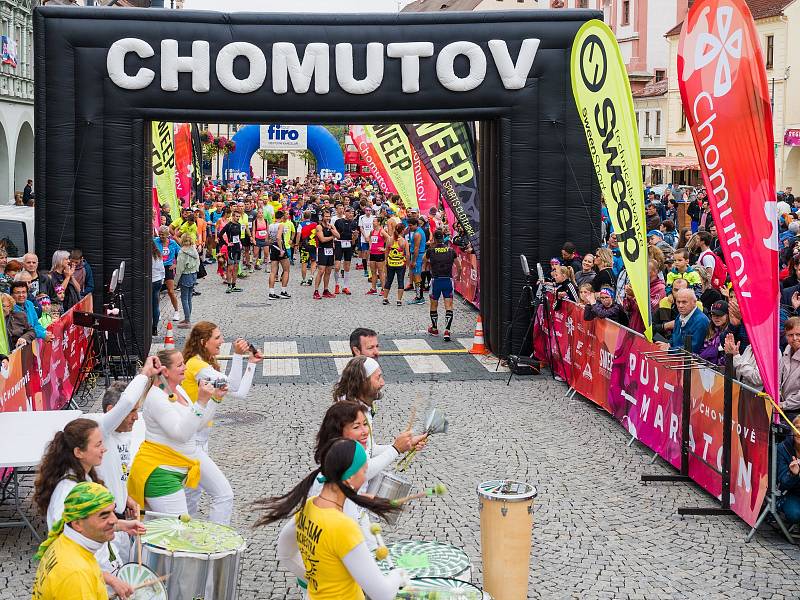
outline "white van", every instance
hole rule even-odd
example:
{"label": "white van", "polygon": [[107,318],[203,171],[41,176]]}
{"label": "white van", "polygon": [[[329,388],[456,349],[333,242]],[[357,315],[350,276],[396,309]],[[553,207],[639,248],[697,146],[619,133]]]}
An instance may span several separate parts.
{"label": "white van", "polygon": [[35,252],[34,223],[34,208],[29,206],[0,206],[0,242],[5,244],[9,259],[21,259],[27,252]]}

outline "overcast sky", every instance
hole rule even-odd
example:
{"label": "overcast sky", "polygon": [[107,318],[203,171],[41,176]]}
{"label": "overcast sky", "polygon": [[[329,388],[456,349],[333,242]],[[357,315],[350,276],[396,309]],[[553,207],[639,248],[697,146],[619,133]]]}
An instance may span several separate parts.
{"label": "overcast sky", "polygon": [[334,3],[328,0],[227,0],[223,2],[219,0],[185,0],[184,8],[199,10],[221,10],[225,12],[295,12],[299,13],[320,12],[334,12],[338,13],[349,12],[398,12],[398,6],[404,6],[409,0],[338,0]]}

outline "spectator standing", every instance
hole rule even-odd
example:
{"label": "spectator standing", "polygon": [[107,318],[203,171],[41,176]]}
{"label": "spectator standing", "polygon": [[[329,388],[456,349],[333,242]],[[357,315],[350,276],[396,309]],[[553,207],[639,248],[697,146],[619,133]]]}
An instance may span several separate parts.
{"label": "spectator standing", "polygon": [[623,308],[614,299],[615,292],[613,288],[605,286],[596,294],[587,295],[587,303],[584,309],[584,319],[588,321],[597,318],[605,318],[616,322],[624,326],[628,326],[628,320]]}
{"label": "spectator standing", "polygon": [[706,231],[702,231],[697,234],[697,246],[700,251],[697,264],[706,268],[709,272],[711,285],[715,288],[719,288],[726,284],[728,273],[724,262],[720,257],[716,255],[712,249],[714,238],[710,232]]}
{"label": "spectator standing", "polygon": [[604,286],[615,290],[616,284],[616,278],[613,271],[613,255],[611,250],[607,248],[601,248],[597,250],[595,257],[595,267],[598,273],[591,282],[595,292],[599,292]]}
{"label": "spectator standing", "polygon": [[160,316],[160,291],[164,281],[165,275],[165,269],[161,251],[154,241],[150,243],[152,244],[151,254],[152,258],[151,281],[152,289],[151,296],[152,318],[152,336],[158,335],[158,327]]}
{"label": "spectator standing", "polygon": [[781,357],[779,369],[780,377],[780,406],[784,411],[792,413],[791,419],[800,411],[800,351],[800,317],[790,317],[784,324],[784,334],[788,343]]}
{"label": "spectator standing", "polygon": [[658,203],[650,201],[646,206],[646,229],[649,231],[658,230],[661,223],[661,219],[658,214]]}
{"label": "spectator standing", "polygon": [[51,271],[42,279],[42,291],[52,298],[59,297],[57,288],[61,287],[63,296],[62,305],[63,312],[66,312],[80,300],[80,289],[78,283],[73,279],[74,269],[70,261],[70,253],[63,250],[59,250],[53,253]]}
{"label": "spectator standing", "polygon": [[8,256],[6,251],[4,248],[0,248],[0,293],[10,293],[10,285],[14,278],[5,273],[8,263]]}
{"label": "spectator standing", "polygon": [[28,298],[28,288],[27,283],[20,281],[16,281],[11,284],[11,295],[15,301],[14,312],[20,312],[25,314],[28,322],[33,328],[35,332],[36,338],[50,341],[54,338],[52,332],[47,331],[39,322],[39,317],[33,303]]}
{"label": "spectator standing", "polygon": [[678,317],[674,321],[670,343],[659,342],[660,347],[673,350],[682,349],[684,345],[684,339],[687,335],[691,335],[691,351],[698,355],[704,344],[710,320],[702,311],[698,309],[696,295],[692,289],[682,289],[675,294],[675,302],[678,313]]}
{"label": "spectator standing", "polygon": [[200,264],[199,255],[195,246],[193,239],[189,233],[184,233],[181,239],[181,248],[177,256],[176,263],[176,276],[180,288],[181,302],[183,310],[183,320],[178,322],[177,327],[183,329],[188,329],[190,326],[190,321],[194,286],[196,282]]}
{"label": "spectator standing", "polygon": [[33,253],[28,253],[23,256],[23,262],[22,260],[23,268],[31,275],[31,280],[29,288],[31,294],[35,296],[39,294],[40,282],[40,276],[38,270],[38,265],[39,261],[37,255]]}
{"label": "spectator standing", "polygon": [[573,302],[577,302],[579,298],[578,291],[572,267],[563,265],[553,269],[552,271],[556,287],[554,291],[555,297],[554,309],[558,310],[562,307],[563,300],[569,300]]}
{"label": "spectator standing", "polygon": [[[649,295],[650,311],[651,315],[655,315],[661,301],[665,296],[665,285],[663,280],[659,276],[659,271],[657,262],[651,259],[648,263],[650,280],[649,287]],[[623,308],[628,316],[629,327],[634,330],[640,333],[644,333],[644,321],[638,307],[632,286],[626,283],[624,290]]]}
{"label": "spectator standing", "polygon": [[675,251],[673,255],[673,268],[667,273],[666,280],[666,292],[670,293],[674,280],[680,278],[686,280],[692,290],[698,295],[702,293],[702,281],[699,274],[689,264],[689,252],[684,248]]}
{"label": "spectator standing", "polygon": [[4,293],[0,295],[0,301],[2,301],[5,324],[9,350],[21,347],[33,342],[36,336],[35,332],[28,320],[24,312],[14,311],[15,302],[12,296]]}
{"label": "spectator standing", "polygon": [[564,243],[561,250],[562,264],[571,267],[574,273],[582,269],[582,265],[581,257],[577,253],[576,246],[570,241]]}
{"label": "spectator standing", "polygon": [[685,248],[691,239],[694,234],[690,228],[682,228],[678,236],[678,242],[676,248]]}
{"label": "spectator standing", "polygon": [[616,233],[611,233],[608,238],[606,246],[612,253],[612,266],[614,277],[616,278],[624,267],[624,263],[622,259],[617,237]]}
{"label": "spectator standing", "polygon": [[585,283],[591,283],[597,274],[594,267],[595,259],[594,254],[588,253],[583,258],[581,262],[581,268],[577,271],[575,271],[575,279],[577,287],[580,288]]}
{"label": "spectator standing", "polygon": [[153,240],[162,255],[162,259],[165,270],[165,275],[164,280],[169,298],[173,308],[174,312],[172,320],[178,322],[181,318],[177,298],[175,291],[175,263],[180,247],[175,240],[170,237],[170,230],[166,225],[159,228],[159,236]]}
{"label": "spectator standing", "polygon": [[695,197],[689,204],[687,208],[687,215],[690,217],[691,225],[690,229],[693,234],[698,230],[700,218],[701,210],[701,206],[699,197]]}
{"label": "spectator standing", "polygon": [[677,247],[678,241],[678,232],[676,231],[675,222],[669,219],[665,219],[660,225],[660,229],[664,241],[669,244],[673,251]]}
{"label": "spectator standing", "polygon": [[70,261],[74,269],[73,277],[80,287],[80,298],[90,295],[94,292],[94,280],[92,268],[83,256],[82,250],[77,248],[72,250],[70,257]]}
{"label": "spectator standing", "polygon": [[28,179],[23,191],[22,199],[24,204],[27,205],[31,200],[35,198],[33,191],[33,181],[30,179]]}
{"label": "spectator standing", "polygon": [[725,353],[724,350],[724,338],[727,331],[729,306],[727,302],[723,300],[719,300],[712,305],[710,311],[711,314],[709,326],[706,334],[703,346],[699,354],[700,357],[716,365],[720,365],[724,364]]}
{"label": "spectator standing", "polygon": [[[794,433],[788,437],[777,447],[777,470],[778,488],[785,493],[780,500],[780,507],[790,527],[800,523],[800,435]],[[792,422],[800,430],[800,417],[796,417]]]}
{"label": "spectator standing", "polygon": [[750,386],[759,391],[763,389],[763,383],[750,345],[746,346],[743,352],[740,353],[740,342],[736,341],[732,333],[726,333],[724,339],[724,350],[726,354],[731,354],[733,358],[733,363],[736,379]]}
{"label": "spectator standing", "polygon": [[713,222],[713,218],[709,204],[708,198],[702,199],[701,208],[699,219],[699,225],[698,230],[708,230]]}

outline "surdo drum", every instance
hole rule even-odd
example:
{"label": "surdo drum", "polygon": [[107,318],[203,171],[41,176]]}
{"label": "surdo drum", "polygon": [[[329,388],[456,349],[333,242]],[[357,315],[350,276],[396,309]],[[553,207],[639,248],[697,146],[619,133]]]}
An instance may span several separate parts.
{"label": "surdo drum", "polygon": [[494,480],[481,483],[477,488],[479,503],[484,589],[497,600],[525,600],[527,596],[533,520],[533,500],[537,494],[536,488],[526,483],[510,480]]}
{"label": "surdo drum", "polygon": [[[389,500],[395,500],[409,496],[412,487],[411,482],[398,474],[384,471],[379,474],[369,481],[366,493]],[[389,513],[384,517],[388,523],[394,525],[398,521],[399,513]]]}
{"label": "surdo drum", "polygon": [[194,520],[184,523],[176,518],[163,518],[146,522],[147,533],[142,536],[142,562],[158,575],[170,575],[164,583],[170,600],[236,600],[237,588],[241,557],[246,546],[244,538],[228,527],[209,522]]}
{"label": "surdo drum", "polygon": [[412,578],[431,577],[457,578],[469,582],[471,578],[471,563],[467,554],[462,550],[454,546],[437,542],[429,541],[404,540],[388,545],[389,553],[387,558],[377,563],[380,568],[386,572],[395,568],[404,568]]}

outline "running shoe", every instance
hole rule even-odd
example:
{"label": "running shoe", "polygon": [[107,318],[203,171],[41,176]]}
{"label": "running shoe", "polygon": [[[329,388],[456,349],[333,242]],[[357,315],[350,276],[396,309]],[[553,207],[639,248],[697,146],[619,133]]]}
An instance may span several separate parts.
{"label": "running shoe", "polygon": [[411,300],[406,303],[409,305],[416,305],[423,304],[425,303],[425,299],[423,297],[419,297]]}
{"label": "running shoe", "polygon": [[318,290],[315,290],[313,295],[313,299],[318,300],[322,299],[321,298],[321,296]]}
{"label": "running shoe", "polygon": [[399,300],[396,302],[396,306],[400,307],[403,306],[403,302],[400,300]]}
{"label": "running shoe", "polygon": [[261,270],[262,268],[260,264],[258,264],[255,266],[255,270]]}
{"label": "running shoe", "polygon": [[412,291],[414,290],[414,286],[413,285],[409,285],[404,288],[404,291]]}
{"label": "running shoe", "polygon": [[336,295],[340,294],[340,287],[337,283],[335,286],[334,293],[334,295]]}
{"label": "running shoe", "polygon": [[291,297],[291,295],[285,290],[281,292],[279,296],[284,299],[290,299]]}
{"label": "running shoe", "polygon": [[277,294],[271,293],[267,295],[270,300],[278,300],[279,298],[279,296]]}
{"label": "running shoe", "polygon": [[343,287],[342,293],[345,295],[351,295],[351,290],[350,292],[349,288],[345,287],[344,289]]}
{"label": "running shoe", "polygon": [[192,295],[195,296],[200,296],[201,294],[202,293],[196,290],[193,290]]}
{"label": "running shoe", "polygon": [[447,342],[451,341],[451,335],[449,330],[444,330],[443,335],[443,341]]}
{"label": "running shoe", "polygon": [[322,296],[324,298],[330,299],[335,298],[335,295],[333,294],[328,290],[324,290]]}
{"label": "running shoe", "polygon": [[376,295],[377,293],[377,291],[378,290],[370,288],[366,293],[366,295]]}
{"label": "running shoe", "polygon": [[433,328],[433,326],[429,326],[427,330],[427,333],[432,336],[437,336],[439,335],[439,331],[437,328]]}
{"label": "running shoe", "polygon": [[387,299],[383,299],[382,303],[383,305],[387,305],[389,304],[389,300]]}
{"label": "running shoe", "polygon": [[363,267],[362,267],[361,263],[357,263],[355,268],[357,269],[355,270],[362,270]]}
{"label": "running shoe", "polygon": [[173,321],[180,321],[181,319],[181,315],[180,311],[175,311],[172,318]]}
{"label": "running shoe", "polygon": [[231,287],[229,287],[227,288],[225,293],[228,294],[232,292],[233,291]]}
{"label": "running shoe", "polygon": [[238,275],[239,278],[247,278],[248,276],[248,274],[244,271],[240,271]]}
{"label": "running shoe", "polygon": [[235,286],[230,290],[233,292],[243,292],[243,289]]}
{"label": "running shoe", "polygon": [[369,270],[364,270],[363,273],[363,277],[367,278],[368,276],[369,278],[368,271]]}

